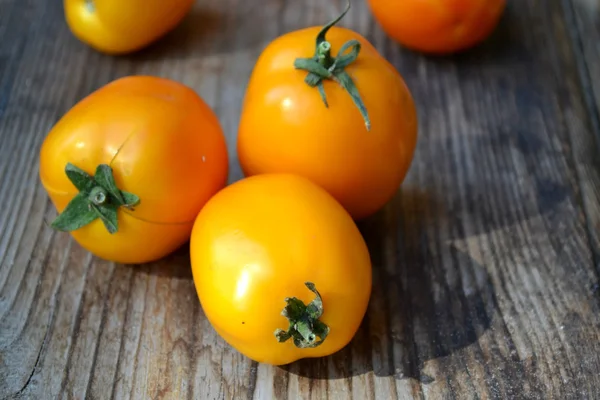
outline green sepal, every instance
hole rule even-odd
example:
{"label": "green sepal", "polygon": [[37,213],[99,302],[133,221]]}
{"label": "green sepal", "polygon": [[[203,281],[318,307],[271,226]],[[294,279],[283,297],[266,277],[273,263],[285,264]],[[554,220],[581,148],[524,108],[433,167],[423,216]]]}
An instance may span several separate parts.
{"label": "green sepal", "polygon": [[110,199],[119,205],[124,205],[125,203],[120,191],[117,187],[114,178],[112,168],[108,165],[102,164],[97,167],[95,174],[94,179],[98,185],[104,188],[114,199]]}
{"label": "green sepal", "polygon": [[[316,60],[312,58],[299,58],[294,61],[294,66],[296,69],[300,69],[309,71],[309,75],[305,79],[305,81],[308,85],[313,87],[324,78],[328,78],[332,77],[332,73],[328,69],[322,65]],[[315,76],[310,76],[311,73]]]}
{"label": "green sepal", "polygon": [[94,221],[98,216],[96,212],[91,207],[91,205],[88,199],[88,194],[84,192],[80,192],[69,202],[63,212],[52,222],[51,227],[61,231],[71,231],[76,230]]}
{"label": "green sepal", "polygon": [[125,207],[130,209],[135,205],[139,204],[140,198],[134,194],[119,190],[114,179],[112,168],[106,164],[99,165],[96,169],[94,177],[72,164],[68,163],[65,168],[65,172],[68,178],[79,191],[67,205],[63,211],[51,224],[53,228],[63,231],[73,231],[81,228],[96,220],[100,219],[109,233],[114,235],[118,230],[118,207]]}
{"label": "green sepal", "polygon": [[[343,44],[338,53],[335,59],[334,63],[332,67],[333,70],[341,70],[352,63],[357,59],[361,49],[361,43],[357,40],[353,39]],[[345,52],[350,49],[349,53]]]}
{"label": "green sepal", "polygon": [[[312,72],[306,75],[305,82],[311,87],[318,87],[319,93],[326,108],[328,108],[328,104],[322,78],[316,74]],[[299,68],[301,67],[304,59],[299,59],[295,61],[298,63]],[[309,60],[310,62],[314,62],[313,60]]]}
{"label": "green sepal", "polygon": [[130,208],[140,203],[140,198],[136,195],[128,192],[122,191],[120,192],[124,200],[124,204],[122,204],[128,208]]}
{"label": "green sepal", "polygon": [[[309,86],[314,87],[319,85],[322,84],[322,79],[320,76],[313,73],[308,73],[305,79],[305,81]],[[300,65],[302,62],[303,61],[300,61]]]}
{"label": "green sepal", "polygon": [[65,169],[65,172],[68,178],[79,191],[90,191],[95,185],[94,178],[86,172],[72,164],[68,163]]}
{"label": "green sepal", "polygon": [[280,329],[276,329],[274,334],[278,342],[282,343],[292,338],[295,346],[299,348],[313,348],[319,346],[325,340],[329,333],[330,329],[326,324],[319,320],[323,313],[323,306],[322,299],[314,284],[310,282],[304,283],[316,296],[314,300],[306,306],[301,300],[294,297],[286,298],[286,305],[281,314],[288,319],[289,323],[287,331]]}
{"label": "green sepal", "polygon": [[112,234],[117,233],[118,229],[117,206],[111,204],[104,206],[98,206],[92,203],[91,207],[102,221],[107,230]]}
{"label": "green sepal", "polygon": [[315,298],[306,308],[306,312],[308,316],[312,319],[316,320],[322,316],[323,312],[323,306],[322,299],[316,288],[314,284],[310,282],[306,282],[305,284],[312,292],[316,294]]}
{"label": "green sepal", "polygon": [[367,130],[370,130],[371,124],[369,116],[366,108],[360,97],[360,95],[350,76],[345,71],[341,71],[336,74],[337,82],[350,94],[354,104],[356,105],[364,119]]}
{"label": "green sepal", "polygon": [[319,81],[317,85],[319,92],[319,93],[326,108],[330,107],[329,106],[326,96],[326,95],[322,81]]}

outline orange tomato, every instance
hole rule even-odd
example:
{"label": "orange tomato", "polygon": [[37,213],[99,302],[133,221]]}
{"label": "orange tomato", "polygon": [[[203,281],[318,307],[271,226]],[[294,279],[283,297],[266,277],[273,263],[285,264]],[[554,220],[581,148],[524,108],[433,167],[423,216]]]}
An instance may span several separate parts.
{"label": "orange tomato", "polygon": [[228,160],[225,140],[219,123],[212,111],[196,93],[182,84],[162,78],[145,76],[132,76],[119,79],[95,91],[73,107],[57,122],[43,142],[40,155],[40,180],[60,215],[52,224],[57,229],[70,232],[80,245],[101,258],[124,263],[141,263],[158,259],[172,252],[188,240],[197,214],[209,198],[227,184]]}
{"label": "orange tomato", "polygon": [[66,21],[71,31],[78,39],[99,51],[110,54],[119,54],[132,52],[145,47],[176,27],[189,12],[194,2],[194,0],[64,0],[64,9]]}
{"label": "orange tomato", "polygon": [[263,174],[239,180],[216,194],[201,211],[195,223],[190,241],[191,262],[194,282],[204,313],[216,331],[234,348],[255,361],[277,365],[287,364],[301,358],[319,357],[331,354],[346,346],[354,336],[365,314],[371,292],[372,272],[368,249],[352,218],[337,201],[323,189],[305,178],[287,174]]}
{"label": "orange tomato", "polygon": [[[322,28],[313,27],[287,33],[270,43],[264,50],[257,61],[247,87],[239,126],[237,150],[241,166],[246,176],[264,173],[294,173],[308,178],[328,191],[357,219],[371,215],[384,206],[393,196],[404,179],[412,161],[417,138],[417,114],[413,99],[400,74],[364,37],[349,29],[333,26],[339,19]],[[317,45],[315,50],[315,39],[318,35]]]}
{"label": "orange tomato", "polygon": [[468,49],[484,41],[492,32],[498,23],[506,4],[506,0],[367,0],[375,18],[383,29],[389,36],[408,48],[427,53],[447,54]]}

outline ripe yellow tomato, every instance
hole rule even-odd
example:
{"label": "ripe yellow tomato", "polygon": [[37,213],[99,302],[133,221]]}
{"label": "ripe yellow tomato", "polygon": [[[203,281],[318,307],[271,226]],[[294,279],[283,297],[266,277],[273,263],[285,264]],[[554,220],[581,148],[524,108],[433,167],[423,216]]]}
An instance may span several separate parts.
{"label": "ripe yellow tomato", "polygon": [[40,154],[40,179],[51,200],[60,214],[52,225],[56,229],[70,232],[79,244],[92,253],[102,258],[123,263],[141,263],[159,259],[175,250],[188,240],[197,214],[211,196],[227,184],[228,158],[224,136],[217,118],[209,107],[194,91],[180,83],[162,78],[146,76],[132,76],[116,80],[95,91],[70,109],[55,125],[44,140]]}
{"label": "ripe yellow tomato", "polygon": [[194,2],[193,0],[64,0],[64,9],[66,21],[73,34],[80,40],[99,51],[110,54],[119,54],[132,52],[141,49],[158,39],[177,26],[190,10]]}
{"label": "ripe yellow tomato", "polygon": [[365,38],[352,30],[333,26],[339,19],[320,29],[316,27],[303,29],[285,34],[269,44],[258,59],[247,87],[239,126],[237,150],[241,166],[246,176],[264,173],[294,173],[308,178],[324,188],[338,200],[356,220],[366,217],[381,209],[396,193],[411,165],[416,144],[418,127],[416,107],[410,92],[400,74]]}
{"label": "ripe yellow tomato", "polygon": [[389,36],[408,48],[428,53],[448,54],[468,49],[482,42],[490,35],[497,25],[506,5],[506,0],[367,0],[375,18],[383,29]]}
{"label": "ripe yellow tomato", "polygon": [[338,202],[322,188],[303,177],[286,174],[262,174],[237,181],[216,194],[201,211],[195,223],[190,242],[193,279],[204,312],[213,327],[231,346],[255,361],[277,365],[287,364],[301,358],[327,356],[346,346],[355,334],[365,314],[371,292],[372,272],[368,249],[352,218]]}

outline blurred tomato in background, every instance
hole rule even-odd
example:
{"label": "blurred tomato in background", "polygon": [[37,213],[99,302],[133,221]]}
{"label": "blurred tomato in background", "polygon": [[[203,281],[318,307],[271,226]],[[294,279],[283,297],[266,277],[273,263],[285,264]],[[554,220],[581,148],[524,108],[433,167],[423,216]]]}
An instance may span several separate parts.
{"label": "blurred tomato in background", "polygon": [[189,12],[195,0],[64,0],[64,8],[67,24],[74,35],[80,40],[99,51],[110,54],[118,54],[129,53],[140,49],[152,43],[177,26]]}
{"label": "blurred tomato in background", "polygon": [[426,53],[445,54],[457,52],[468,49],[484,41],[495,29],[506,6],[506,0],[367,0],[374,17],[386,33],[393,39],[407,48]]}

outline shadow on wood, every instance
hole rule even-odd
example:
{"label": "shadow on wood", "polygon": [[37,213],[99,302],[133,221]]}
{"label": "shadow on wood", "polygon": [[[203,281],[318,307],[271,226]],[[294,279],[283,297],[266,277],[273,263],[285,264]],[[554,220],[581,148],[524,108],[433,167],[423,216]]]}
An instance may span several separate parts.
{"label": "shadow on wood", "polygon": [[[338,353],[323,359],[306,359],[282,368],[292,373],[316,379],[335,379],[364,374],[372,371],[376,376],[393,376],[398,379],[413,378],[425,384],[434,380],[422,371],[427,361],[451,356],[456,352],[475,343],[491,326],[497,305],[494,291],[487,270],[456,247],[451,240],[437,236],[437,231],[431,231],[431,221],[444,219],[445,210],[422,193],[403,193],[383,212],[359,224],[371,251],[374,270],[373,288],[370,306],[364,321],[352,342]],[[462,364],[459,359],[448,362]]]}
{"label": "shadow on wood", "polygon": [[133,265],[131,266],[136,274],[142,274],[153,275],[159,277],[193,280],[190,261],[189,250],[189,242],[187,242],[174,252],[162,259],[155,262],[139,265]]}
{"label": "shadow on wood", "polygon": [[522,61],[529,60],[536,55],[531,54],[530,47],[524,44],[529,33],[517,30],[519,16],[514,14],[518,11],[514,11],[509,3],[507,7],[494,31],[482,42],[470,48],[453,54],[445,55],[424,55],[433,62],[445,62],[454,63],[462,68],[466,68],[470,69],[481,68],[482,64],[500,65],[504,63],[517,60]]}
{"label": "shadow on wood", "polygon": [[228,18],[232,18],[232,14],[228,15],[216,10],[195,8],[186,16],[182,22],[171,31],[148,46],[136,52],[122,56],[123,58],[136,63],[152,61],[171,60],[189,60],[193,58],[204,58],[209,56],[232,52],[257,46],[264,40],[261,35],[247,35],[240,37],[238,29],[223,29],[224,26],[240,23],[236,21],[227,21]]}
{"label": "shadow on wood", "polygon": [[197,52],[206,55],[206,51],[211,49],[211,45],[210,41],[214,39],[215,34],[218,30],[223,18],[218,12],[210,10],[194,9],[183,19],[183,21],[172,30],[148,46],[133,53],[123,55],[119,57],[138,63],[142,62],[175,59],[184,59],[189,58],[190,54]]}

